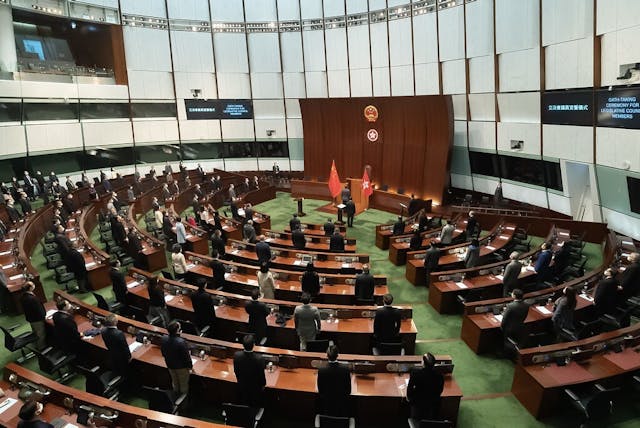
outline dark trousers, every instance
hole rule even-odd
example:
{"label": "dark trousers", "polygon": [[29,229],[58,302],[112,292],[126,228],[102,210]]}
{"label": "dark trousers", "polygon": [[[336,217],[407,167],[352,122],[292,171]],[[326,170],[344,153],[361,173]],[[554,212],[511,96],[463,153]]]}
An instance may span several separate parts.
{"label": "dark trousers", "polygon": [[348,227],[353,227],[354,214],[347,214],[347,223]]}

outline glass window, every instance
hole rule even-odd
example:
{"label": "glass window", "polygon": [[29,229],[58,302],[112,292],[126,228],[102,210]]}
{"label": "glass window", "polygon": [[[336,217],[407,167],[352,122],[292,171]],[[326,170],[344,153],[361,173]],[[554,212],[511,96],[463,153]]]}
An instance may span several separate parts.
{"label": "glass window", "polygon": [[28,121],[66,120],[78,120],[78,102],[60,103],[29,103],[25,102],[23,105],[23,120]]}
{"label": "glass window", "polygon": [[288,147],[288,143],[285,141],[270,141],[266,142],[257,142],[258,154],[259,157],[289,157]]}
{"label": "glass window", "polygon": [[516,157],[512,156],[500,156],[500,160],[502,175],[503,178],[539,186],[545,187],[545,182],[543,160]]}
{"label": "glass window", "polygon": [[560,163],[556,162],[544,161],[545,176],[546,182],[546,187],[560,191],[563,191],[563,186],[561,174]]}
{"label": "glass window", "polygon": [[177,145],[151,145],[149,146],[135,146],[135,160],[137,164],[144,163],[162,163],[166,161],[180,161],[180,147]]}
{"label": "glass window", "polygon": [[130,115],[128,103],[80,103],[80,119],[105,119],[128,118]]}
{"label": "glass window", "polygon": [[86,149],[85,152],[83,165],[85,170],[100,169],[119,166],[130,165],[134,163],[134,152],[133,145],[129,147],[104,149],[100,148]]}
{"label": "glass window", "polygon": [[469,151],[469,155],[471,167],[471,173],[477,174],[496,177],[500,177],[499,170],[500,172],[498,158],[497,154],[493,153],[489,153]]}
{"label": "glass window", "polygon": [[255,142],[237,142],[233,143],[222,143],[222,154],[224,158],[241,158],[256,157],[256,147]]}
{"label": "glass window", "polygon": [[27,157],[22,157],[20,158],[14,158],[10,159],[0,160],[0,181],[7,183],[11,181],[12,177],[16,177],[21,179],[25,170],[28,170]]}
{"label": "glass window", "polygon": [[222,153],[221,154],[223,143],[181,143],[182,160],[187,160],[212,159],[217,159],[221,157]]}
{"label": "glass window", "polygon": [[82,163],[84,153],[81,149],[80,151],[33,156],[29,156],[28,161],[30,166],[29,170],[34,172],[40,170],[44,176],[48,176],[50,171],[54,171],[59,178],[62,175],[83,170]]}
{"label": "glass window", "polygon": [[175,103],[131,103],[131,118],[149,118],[172,117],[177,117],[177,109]]}
{"label": "glass window", "polygon": [[20,102],[0,102],[0,122],[20,122],[22,117],[21,104]]}

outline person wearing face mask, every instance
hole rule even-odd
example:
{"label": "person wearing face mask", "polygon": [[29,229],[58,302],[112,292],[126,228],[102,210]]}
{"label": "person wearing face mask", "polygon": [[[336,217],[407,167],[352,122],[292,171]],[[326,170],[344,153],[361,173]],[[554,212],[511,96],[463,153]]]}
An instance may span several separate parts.
{"label": "person wearing face mask", "polygon": [[18,415],[20,419],[17,426],[19,428],[53,428],[55,427],[51,424],[42,420],[39,416],[44,409],[44,405],[42,403],[35,401],[27,401],[21,408]]}

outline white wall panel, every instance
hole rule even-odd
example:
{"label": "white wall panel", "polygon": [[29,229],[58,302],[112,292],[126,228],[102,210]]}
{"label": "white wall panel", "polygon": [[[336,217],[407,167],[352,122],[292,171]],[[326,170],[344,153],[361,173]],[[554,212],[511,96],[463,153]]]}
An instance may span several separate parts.
{"label": "white wall panel", "polygon": [[210,141],[212,140],[217,141],[221,140],[221,135],[220,120],[185,120],[179,122],[180,128],[180,136],[182,140],[186,141],[203,140]]}
{"label": "white wall panel", "polygon": [[[541,155],[541,138],[540,125],[533,123],[525,123],[497,122],[497,128],[498,142],[497,146],[499,151],[505,152],[509,152],[515,156],[522,154],[537,155]],[[511,150],[510,143],[511,140],[519,140],[524,142],[522,150]]]}
{"label": "white wall panel", "polygon": [[246,22],[254,22],[277,21],[277,15],[276,0],[245,0],[245,4]]}
{"label": "white wall panel", "polygon": [[473,190],[473,182],[471,176],[456,174],[450,174],[451,182],[451,187],[469,190]]}
{"label": "white wall panel", "polygon": [[496,129],[495,122],[469,121],[468,124],[468,143],[470,148],[474,148],[486,150],[496,150]]}
{"label": "white wall panel", "polygon": [[174,19],[203,20],[208,20],[209,16],[209,4],[208,0],[168,0],[168,12],[169,18]]}
{"label": "white wall panel", "polygon": [[252,72],[281,72],[279,42],[277,33],[264,33],[262,34],[249,34],[248,41],[250,63]]}
{"label": "white wall panel", "polygon": [[378,68],[372,68],[373,82],[373,90],[374,96],[390,96],[390,72],[388,67],[382,67]]}
{"label": "white wall panel", "polygon": [[[287,138],[287,134],[286,123],[285,119],[255,119],[255,126],[256,138],[259,140],[268,140],[270,139],[282,141],[283,139]],[[268,133],[272,133],[272,135],[268,135]]]}
{"label": "white wall panel", "polygon": [[545,89],[573,88],[578,87],[588,87],[593,86],[593,38],[585,38],[552,45],[545,48]]}
{"label": "white wall panel", "polygon": [[436,14],[434,13],[413,16],[413,29],[414,51],[414,60],[416,64],[438,62],[438,38]]}
{"label": "white wall panel", "polygon": [[300,118],[302,117],[300,107],[299,100],[297,99],[286,99],[285,102],[286,114],[287,118]]}
{"label": "white wall panel", "polygon": [[323,0],[324,11],[324,15],[328,17],[343,15],[345,14],[345,0]]}
{"label": "white wall panel", "polygon": [[254,99],[258,99],[283,98],[283,91],[282,78],[280,73],[252,73],[251,77],[253,96]]}
{"label": "white wall panel", "polygon": [[501,92],[535,90],[539,90],[540,86],[540,48],[525,50],[500,54],[498,57],[499,69],[499,83]]}
{"label": "white wall panel", "polygon": [[245,140],[254,138],[254,127],[253,120],[249,119],[235,119],[233,120],[221,120],[222,137],[225,141],[239,139]]}
{"label": "white wall panel", "polygon": [[636,0],[608,0],[604,1],[600,0],[596,2],[597,24],[596,30],[598,35],[638,25],[640,21],[640,3]]}
{"label": "white wall panel", "polygon": [[538,46],[539,40],[539,0],[521,0],[517,1],[509,0],[496,0],[496,19],[496,53],[514,52],[512,51],[531,49]]}
{"label": "white wall panel", "polygon": [[331,70],[327,72],[329,95],[329,97],[350,97],[349,78],[349,73],[346,69],[344,70]]}
{"label": "white wall panel", "polygon": [[593,34],[593,0],[542,0],[542,45],[545,46],[552,44],[589,37]]}
{"label": "white wall panel", "polygon": [[219,98],[224,99],[246,99],[251,98],[251,92],[249,75],[245,73],[221,73],[217,73],[218,91]]}
{"label": "white wall panel", "polygon": [[171,31],[171,41],[173,61],[173,68],[175,71],[198,72],[215,72],[214,66],[212,42],[211,35],[207,33],[179,31]]}
{"label": "white wall panel", "polygon": [[47,123],[49,124],[26,125],[27,142],[30,153],[45,151],[73,151],[82,149],[82,136],[80,123]]}
{"label": "white wall panel", "polygon": [[22,155],[26,153],[27,149],[26,144],[24,127],[20,125],[14,126],[0,126],[0,141],[4,142],[0,146],[0,156],[17,155]]}
{"label": "white wall panel", "polygon": [[257,159],[253,158],[254,159],[225,159],[224,165],[226,171],[254,171],[258,169]]}
{"label": "white wall panel", "polygon": [[287,119],[287,124],[288,138],[303,138],[303,128],[301,119]]}
{"label": "white wall panel", "polygon": [[547,196],[546,190],[535,189],[503,182],[502,188],[503,190],[503,195],[505,198],[523,202],[546,208],[548,207]]}
{"label": "white wall panel", "polygon": [[300,11],[302,19],[321,18],[323,15],[322,0],[306,0],[300,2]]}
{"label": "white wall panel", "polygon": [[178,132],[177,121],[172,119],[166,120],[143,120],[133,121],[135,143],[169,142],[178,141]]}
{"label": "white wall panel", "polygon": [[371,49],[372,62],[372,66],[377,68],[382,67],[389,67],[389,55],[387,31],[387,27],[386,23],[370,24],[370,29],[371,37],[370,35],[372,50]]}
{"label": "white wall panel", "polygon": [[326,44],[331,48],[327,50],[327,70],[348,70],[348,65],[347,38],[345,29],[331,29],[325,31]]}
{"label": "white wall panel", "polygon": [[452,95],[452,100],[454,119],[459,120],[467,120],[467,106],[466,95]]}
{"label": "white wall panel", "polygon": [[322,71],[326,69],[325,60],[325,51],[324,36],[322,31],[303,31],[304,62],[306,71]]}
{"label": "white wall panel", "polygon": [[350,69],[350,74],[351,96],[354,97],[365,97],[372,96],[372,80],[371,71],[368,67],[367,69]]}
{"label": "white wall panel", "polygon": [[253,102],[254,114],[255,119],[277,119],[285,117],[285,113],[283,100],[277,99],[271,100],[256,100]]}
{"label": "white wall panel", "polygon": [[571,211],[570,198],[550,192],[547,192],[549,205],[549,209],[567,215],[571,216]]}
{"label": "white wall panel", "polygon": [[640,147],[639,130],[612,128],[596,128],[596,163],[610,167],[624,169],[628,162],[630,171],[640,172]]}
{"label": "white wall panel", "polygon": [[[129,97],[127,85],[113,85],[91,84],[77,84],[78,98],[112,99],[126,99]],[[2,93],[1,89],[0,93]]]}
{"label": "white wall panel", "polygon": [[382,9],[386,8],[387,2],[387,0],[369,0],[369,2],[370,10],[374,11],[375,10]]}
{"label": "white wall panel", "polygon": [[201,89],[201,98],[206,99],[212,99],[216,98],[216,81],[214,73],[196,73],[176,72],[174,75],[177,98],[192,98],[191,89]]}
{"label": "white wall panel", "polygon": [[511,94],[507,93],[497,93],[500,116],[500,121],[505,122],[534,123],[540,123],[540,92],[529,92],[527,93],[515,93]]}
{"label": "white wall panel", "polygon": [[22,81],[6,80],[0,80],[0,96],[7,97],[22,97]]}
{"label": "white wall panel", "polygon": [[620,84],[626,82],[617,80],[620,65],[640,62],[640,44],[637,42],[640,38],[640,25],[615,32],[605,34],[602,38],[602,55],[601,53],[602,83],[603,86]]}
{"label": "white wall panel", "polygon": [[123,32],[127,68],[133,70],[158,71],[171,71],[171,56],[169,44],[169,34],[166,30],[150,29],[125,26]]}
{"label": "white wall panel", "polygon": [[328,96],[327,79],[326,72],[305,72],[306,89],[308,98],[324,98]]}
{"label": "white wall panel", "polygon": [[174,83],[171,73],[166,72],[138,71],[130,70],[128,72],[129,89],[131,99],[174,99]]}
{"label": "white wall panel", "polygon": [[493,55],[494,44],[493,39],[493,0],[476,0],[478,1],[466,4],[466,14],[465,18],[466,24],[466,53],[468,58],[472,58],[480,56]]}
{"label": "white wall panel", "polygon": [[243,0],[210,0],[211,13],[212,21],[217,22],[244,22]]}
{"label": "white wall panel", "polygon": [[454,123],[454,145],[457,146],[467,147],[467,121],[460,120],[456,120]]}
{"label": "white wall panel", "polygon": [[216,68],[218,72],[236,72],[243,73],[248,72],[248,63],[246,39],[244,34],[217,33],[213,35],[214,39],[214,48]]}
{"label": "white wall panel", "polygon": [[414,95],[414,89],[413,66],[409,65],[401,66],[391,67],[391,87],[393,96],[410,96]]}
{"label": "white wall panel", "polygon": [[346,13],[348,14],[366,12],[368,11],[368,1],[366,0],[350,0],[346,2]]}
{"label": "white wall panel", "polygon": [[478,176],[474,175],[472,176],[473,182],[473,190],[483,193],[490,194],[494,194],[495,189],[500,181],[496,180]]}
{"label": "white wall panel", "polygon": [[354,27],[347,28],[349,63],[350,70],[357,69],[370,68],[371,64],[370,56],[369,33],[369,28],[367,24]]}
{"label": "white wall panel", "polygon": [[593,163],[593,131],[592,127],[573,126],[561,125],[543,125],[543,154],[544,156],[590,163]]}
{"label": "white wall panel", "polygon": [[416,95],[422,95],[439,94],[439,67],[438,63],[430,63],[426,64],[415,64],[415,75]]}
{"label": "white wall panel", "polygon": [[285,33],[281,34],[281,41],[280,41],[282,48],[280,51],[282,56],[282,67],[284,72],[300,72],[304,71],[302,43],[302,37],[300,33]]}
{"label": "white wall panel", "polygon": [[93,147],[100,146],[129,144],[133,142],[132,128],[129,120],[114,121],[104,122],[82,122],[82,133],[85,143],[85,147]]}
{"label": "white wall panel", "polygon": [[469,103],[470,115],[471,120],[488,121],[494,121],[495,119],[496,101],[494,93],[485,93],[483,94],[469,94],[468,99]]}
{"label": "white wall panel", "polygon": [[494,56],[487,56],[477,57],[469,59],[469,89],[470,93],[494,92],[495,88],[495,67]]}
{"label": "white wall panel", "polygon": [[[55,83],[22,81],[21,84],[20,96],[27,98],[78,98],[78,88],[76,84],[62,83]],[[1,96],[13,96],[9,93],[2,93]]]}
{"label": "white wall panel", "polygon": [[290,162],[291,167],[291,171],[304,171],[304,160],[297,160],[291,159]]}
{"label": "white wall panel", "polygon": [[135,0],[121,0],[120,5],[122,14],[128,14],[149,16],[158,17],[166,17],[165,0],[147,0],[143,1]]}
{"label": "white wall panel", "polygon": [[300,20],[300,11],[299,0],[277,0],[277,8],[278,18],[280,21],[293,20]]}
{"label": "white wall panel", "polygon": [[305,78],[304,73],[283,73],[284,91],[285,98],[306,98],[305,82]]}
{"label": "white wall panel", "polygon": [[446,61],[464,58],[465,40],[465,34],[464,27],[465,19],[463,6],[458,6],[445,9],[438,12],[438,37],[440,49],[440,61]]}
{"label": "white wall panel", "polygon": [[391,21],[389,23],[389,42],[390,60],[391,66],[405,65],[409,65],[413,64],[412,39],[412,35],[411,28],[408,21],[404,19]]}
{"label": "white wall panel", "polygon": [[637,217],[632,217],[610,209],[602,207],[603,221],[608,223],[608,227],[621,234],[636,239],[640,239],[640,222]]}
{"label": "white wall panel", "polygon": [[466,93],[466,68],[465,59],[457,60],[442,62],[442,73],[443,85],[442,83],[443,94],[461,94]]}

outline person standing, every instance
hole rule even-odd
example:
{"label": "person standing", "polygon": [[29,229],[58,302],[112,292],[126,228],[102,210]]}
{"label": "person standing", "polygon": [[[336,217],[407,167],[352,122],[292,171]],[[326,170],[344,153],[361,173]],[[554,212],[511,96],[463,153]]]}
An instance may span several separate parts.
{"label": "person standing", "polygon": [[329,218],[325,224],[323,226],[325,236],[332,236],[334,232],[335,228],[335,224],[333,223],[331,218]]}
{"label": "person standing", "polygon": [[409,243],[409,249],[410,251],[414,251],[419,250],[422,245],[422,237],[420,233],[419,229],[416,228],[414,231]]}
{"label": "person standing", "polygon": [[[23,404],[18,413],[18,416],[20,420],[17,425],[17,428],[53,428],[55,426],[39,418],[44,409],[44,405],[40,402],[30,399]],[[92,427],[96,425],[88,425]]]}
{"label": "person standing", "polygon": [[225,243],[222,237],[222,233],[219,229],[216,229],[211,236],[212,255],[216,252],[219,256],[224,257],[226,253]]}
{"label": "person standing", "polygon": [[402,217],[403,216],[398,216],[398,220],[394,223],[392,231],[392,235],[395,236],[403,234],[405,229],[405,223]]}
{"label": "person standing", "polygon": [[119,375],[124,377],[126,382],[130,362],[132,358],[128,344],[126,339],[124,333],[117,328],[117,318],[115,314],[109,314],[105,319],[103,328],[101,334],[103,340],[108,351],[109,358],[113,371]]}
{"label": "person standing", "polygon": [[610,314],[614,314],[620,298],[619,287],[618,282],[615,277],[616,277],[617,271],[611,268],[609,268],[604,271],[604,277],[596,286],[594,294],[594,305],[597,315],[600,316]]}
{"label": "person standing", "polygon": [[471,242],[467,249],[464,261],[465,265],[467,269],[475,267],[478,264],[480,256],[480,245],[478,239],[473,238]]}
{"label": "person standing", "polygon": [[191,357],[188,346],[185,340],[180,337],[181,331],[181,327],[180,323],[176,321],[172,321],[167,327],[169,335],[162,338],[161,351],[163,356],[171,378],[173,390],[177,395],[189,393],[189,380],[190,372],[193,367]]}
{"label": "person standing", "polygon": [[551,272],[550,265],[552,258],[552,253],[550,249],[550,244],[545,242],[541,244],[541,251],[538,256],[535,263],[534,268],[538,278],[538,283],[542,284],[549,277]]}
{"label": "person standing", "polygon": [[427,249],[425,255],[424,264],[426,279],[425,283],[428,288],[430,284],[430,277],[431,273],[438,270],[440,254],[440,250],[437,246],[435,241],[432,240],[429,247]]}
{"label": "person standing", "polygon": [[266,317],[270,314],[270,310],[265,303],[259,301],[260,295],[260,291],[257,289],[253,289],[251,295],[252,299],[248,301],[245,307],[245,311],[249,315],[248,326],[248,330],[256,336],[256,341],[260,343],[263,338],[267,337],[267,326],[268,328]]}
{"label": "person standing", "polygon": [[175,227],[176,238],[177,242],[180,246],[183,251],[186,251],[186,246],[187,240],[185,227],[180,217],[177,217]]}
{"label": "person standing", "polygon": [[501,326],[504,336],[505,342],[509,339],[513,340],[518,344],[522,338],[522,334],[524,329],[524,322],[527,316],[529,310],[529,306],[523,299],[524,293],[519,289],[515,289],[512,293],[513,301],[506,306],[506,309],[502,315]]}
{"label": "person standing", "polygon": [[304,250],[306,246],[306,238],[304,234],[300,228],[299,228],[292,230],[291,234],[292,244],[294,248],[300,250]]}
{"label": "person standing", "polygon": [[319,397],[319,406],[321,414],[337,417],[347,417],[350,413],[351,375],[349,369],[339,363],[337,359],[339,354],[337,346],[331,345],[327,350],[328,365],[317,370],[317,386]]}
{"label": "person standing", "polygon": [[226,284],[226,280],[225,276],[226,272],[225,266],[219,259],[218,253],[215,250],[213,254],[213,260],[209,261],[209,266],[212,270],[212,275],[214,288],[218,290],[223,290]]}
{"label": "person standing", "polygon": [[256,243],[256,232],[252,220],[248,220],[243,227],[243,237],[246,242],[253,243],[251,244]]}
{"label": "person standing", "polygon": [[245,335],[243,339],[243,350],[237,351],[234,355],[234,373],[237,379],[238,399],[239,404],[245,405],[255,408],[261,407],[264,400],[264,390],[266,385],[265,368],[265,364],[261,357],[253,352],[255,342],[252,335]]}
{"label": "person standing", "polygon": [[113,293],[116,301],[122,304],[126,307],[127,305],[127,295],[128,291],[124,274],[120,270],[121,263],[117,258],[111,262],[111,266],[109,274],[111,280]]}
{"label": "person standing", "polygon": [[336,228],[330,238],[329,247],[330,252],[345,252],[345,241],[339,230]]}
{"label": "person standing", "polygon": [[347,204],[351,197],[351,192],[348,186],[348,184],[346,184],[344,188],[341,191],[341,198],[342,204]]}
{"label": "person standing", "polygon": [[628,259],[630,263],[626,268],[622,276],[621,283],[620,285],[625,299],[639,295],[640,289],[640,253],[634,252],[629,255]]}
{"label": "person standing", "polygon": [[261,266],[264,263],[270,263],[272,256],[271,250],[269,245],[266,241],[265,235],[260,235],[256,244],[255,249],[258,258],[258,262]]}
{"label": "person standing", "polygon": [[396,343],[400,341],[401,314],[399,309],[392,306],[393,300],[393,296],[390,294],[385,294],[383,298],[383,307],[377,309],[374,320],[374,338],[377,343]]}
{"label": "person standing", "polygon": [[357,275],[355,281],[355,292],[356,304],[359,300],[362,301],[373,301],[374,297],[375,281],[373,275],[370,274],[370,270],[369,265],[364,265],[362,273]]}
{"label": "person standing", "polygon": [[344,209],[347,217],[347,223],[348,227],[353,227],[353,222],[356,211],[356,206],[351,197],[349,197],[348,201],[344,204],[346,205]]}
{"label": "person standing", "polygon": [[315,270],[313,262],[309,262],[306,267],[304,272],[301,277],[301,287],[302,291],[307,293],[311,296],[314,297],[318,295],[320,291],[320,282],[318,273]]}
{"label": "person standing", "polygon": [[160,317],[163,328],[169,324],[170,320],[169,312],[168,312],[165,298],[164,289],[155,276],[148,279],[149,308],[149,317],[151,318]]}
{"label": "person standing", "polygon": [[297,215],[298,214],[293,214],[293,216],[291,220],[289,221],[290,231],[292,232],[297,229],[300,229],[301,224],[300,220]]}
{"label": "person standing", "polygon": [[423,354],[423,367],[415,367],[411,369],[409,381],[407,388],[407,399],[411,408],[410,417],[414,419],[421,420],[426,419],[430,420],[437,419],[440,408],[441,396],[444,386],[444,378],[442,374],[434,370],[436,359],[431,353]]}
{"label": "person standing", "polygon": [[557,337],[560,338],[563,330],[574,331],[574,313],[577,301],[576,298],[576,290],[570,287],[565,287],[563,290],[563,295],[556,300],[553,310],[552,321]]}
{"label": "person standing", "polygon": [[180,244],[174,244],[171,257],[172,265],[176,279],[181,280],[185,279],[188,270],[185,258],[181,248]]}
{"label": "person standing", "polygon": [[261,297],[268,299],[275,299],[275,281],[273,275],[269,269],[269,265],[267,262],[263,262],[257,274],[259,288]]}
{"label": "person standing", "polygon": [[453,237],[453,233],[455,229],[455,227],[448,219],[442,229],[440,235],[440,244],[444,246],[449,245],[452,243]]}
{"label": "person standing", "polygon": [[38,337],[36,344],[38,350],[43,350],[46,346],[46,334],[45,321],[46,311],[43,304],[34,293],[35,289],[35,284],[31,281],[27,281],[23,287],[23,293],[20,300],[26,321],[30,323],[32,332]]}
{"label": "person standing", "polygon": [[67,300],[61,299],[56,302],[57,311],[53,314],[52,318],[53,322],[54,340],[57,348],[68,354],[78,354],[82,348],[82,333],[78,332],[78,327],[71,312],[72,308],[70,304]]}
{"label": "person standing", "polygon": [[480,230],[479,224],[474,211],[470,211],[468,214],[467,224],[465,230],[466,235],[465,239],[470,239],[479,236]]}
{"label": "person standing", "polygon": [[205,290],[206,286],[206,280],[203,278],[198,278],[196,282],[197,290],[190,294],[190,297],[194,311],[194,317],[196,325],[201,332],[204,328],[209,327],[211,333],[213,333],[217,319],[215,309],[216,307],[214,303],[212,295]]}
{"label": "person standing", "polygon": [[314,306],[310,305],[311,299],[311,294],[304,292],[301,298],[302,305],[297,306],[294,311],[294,323],[300,342],[300,351],[306,351],[308,341],[314,340],[321,329],[321,320],[319,310]]}

